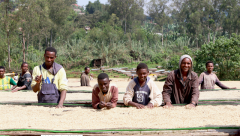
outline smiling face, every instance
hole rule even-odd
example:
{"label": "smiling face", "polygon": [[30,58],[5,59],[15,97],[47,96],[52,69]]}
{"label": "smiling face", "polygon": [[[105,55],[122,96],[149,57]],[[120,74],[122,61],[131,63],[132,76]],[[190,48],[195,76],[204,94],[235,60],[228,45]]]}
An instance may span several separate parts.
{"label": "smiling face", "polygon": [[46,53],[44,55],[45,61],[45,65],[48,66],[53,66],[51,65],[55,62],[54,61],[56,58],[55,52],[46,51]]}
{"label": "smiling face", "polygon": [[146,81],[147,77],[149,73],[148,69],[140,69],[136,71],[136,72],[138,76],[139,81],[142,82]]}
{"label": "smiling face", "polygon": [[108,78],[103,78],[105,79],[98,79],[98,84],[100,89],[103,93],[107,93],[109,89],[109,86],[110,82]]}
{"label": "smiling face", "polygon": [[188,73],[188,72],[191,68],[192,64],[191,60],[188,58],[186,58],[182,60],[180,67],[181,67],[181,71],[184,73]]}
{"label": "smiling face", "polygon": [[208,73],[211,73],[213,71],[214,67],[213,63],[208,63],[206,67]]}
{"label": "smiling face", "polygon": [[21,68],[23,73],[26,73],[28,70],[28,64],[24,63],[26,64],[23,64]]}
{"label": "smiling face", "polygon": [[3,78],[4,76],[5,70],[4,69],[0,69],[0,78]]}

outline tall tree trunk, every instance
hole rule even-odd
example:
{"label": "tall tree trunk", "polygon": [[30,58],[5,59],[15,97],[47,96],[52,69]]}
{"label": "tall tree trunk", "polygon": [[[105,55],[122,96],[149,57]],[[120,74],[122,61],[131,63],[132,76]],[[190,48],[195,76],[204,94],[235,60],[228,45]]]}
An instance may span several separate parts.
{"label": "tall tree trunk", "polygon": [[39,35],[38,39],[39,37],[39,51],[40,49],[41,41],[41,37]]}
{"label": "tall tree trunk", "polygon": [[215,43],[215,41],[216,29],[214,32],[213,39],[213,43]]}
{"label": "tall tree trunk", "polygon": [[22,32],[22,45],[23,51],[22,49],[23,53],[23,62],[26,62],[25,59],[26,61],[25,56],[25,35],[23,31]]}
{"label": "tall tree trunk", "polygon": [[126,14],[125,16],[125,30],[124,31],[126,35]]}
{"label": "tall tree trunk", "polygon": [[[7,37],[8,51],[8,65],[10,70],[11,68],[10,62],[11,64],[10,59],[11,61],[10,54],[10,46],[9,35],[9,31],[8,24],[6,24],[7,28],[6,27],[7,33]],[[8,3],[6,7],[6,19],[8,22],[8,13],[9,1],[7,1]]]}
{"label": "tall tree trunk", "polygon": [[51,37],[50,41],[50,45],[52,48],[52,28],[50,31],[50,36],[51,34],[50,39]]}
{"label": "tall tree trunk", "polygon": [[47,35],[46,36],[46,46],[48,46]]}
{"label": "tall tree trunk", "polygon": [[211,42],[210,41],[210,30],[208,33],[208,38],[207,43]]}
{"label": "tall tree trunk", "polygon": [[9,30],[7,30],[7,36],[8,50],[8,65],[10,70],[11,68],[11,64],[10,59],[11,61],[10,54],[10,47],[9,34]]}
{"label": "tall tree trunk", "polygon": [[198,38],[197,40],[197,50],[198,48]]}
{"label": "tall tree trunk", "polygon": [[162,47],[163,45],[163,25],[162,27]]}
{"label": "tall tree trunk", "polygon": [[[25,52],[26,56],[27,56],[28,56],[28,52],[29,42],[30,37],[29,39],[29,34],[28,32],[27,44]],[[27,57],[25,58],[25,62],[27,62]]]}

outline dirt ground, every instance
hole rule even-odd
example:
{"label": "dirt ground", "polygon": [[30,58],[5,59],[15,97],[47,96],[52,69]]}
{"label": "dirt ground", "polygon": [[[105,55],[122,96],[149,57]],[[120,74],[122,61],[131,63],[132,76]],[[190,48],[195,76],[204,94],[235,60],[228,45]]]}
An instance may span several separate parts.
{"label": "dirt ground", "polygon": [[[119,128],[176,128],[220,126],[240,126],[240,106],[221,105],[217,106],[199,106],[194,109],[187,109],[184,107],[175,107],[172,109],[164,109],[161,107],[155,108],[151,110],[150,109],[138,110],[134,108],[116,108],[109,110],[95,110],[90,107],[89,108],[83,107],[66,107],[62,109],[57,109],[54,107],[32,106],[1,105],[0,105],[0,129],[29,128],[41,129],[62,130],[87,129],[96,129]],[[0,91],[0,103],[7,102],[37,102],[37,94],[33,92],[17,92],[15,93]],[[200,94],[200,100],[219,99],[240,99],[240,91],[236,90],[234,91],[224,91],[202,92]],[[91,100],[91,93],[68,93],[66,99],[67,100]],[[80,87],[80,79],[69,79],[69,90],[92,90],[92,87]],[[119,79],[112,79],[112,83],[115,83],[118,87],[120,92],[125,92],[125,89],[128,83],[127,79]],[[239,81],[223,81],[222,83],[230,87],[236,87],[240,89]],[[155,82],[162,92],[164,82]],[[91,81],[90,85],[93,86],[97,83],[96,79]],[[119,94],[119,100],[122,100],[123,94]]]}

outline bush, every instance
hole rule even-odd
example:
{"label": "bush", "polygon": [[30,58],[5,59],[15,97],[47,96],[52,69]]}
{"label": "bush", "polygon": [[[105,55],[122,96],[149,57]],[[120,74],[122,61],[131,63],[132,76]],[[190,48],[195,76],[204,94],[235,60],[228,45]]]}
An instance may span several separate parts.
{"label": "bush", "polygon": [[239,73],[240,65],[239,61],[240,57],[240,35],[233,34],[232,38],[229,39],[225,37],[220,37],[222,38],[217,39],[215,43],[210,42],[209,44],[205,44],[200,48],[202,49],[195,52],[196,56],[195,61],[196,59],[196,63],[195,70],[199,73],[200,73],[206,70],[205,65],[206,62],[210,60],[212,61],[219,66],[215,66],[215,71],[217,71],[217,74],[219,78],[224,80],[228,79],[234,80],[239,79]]}

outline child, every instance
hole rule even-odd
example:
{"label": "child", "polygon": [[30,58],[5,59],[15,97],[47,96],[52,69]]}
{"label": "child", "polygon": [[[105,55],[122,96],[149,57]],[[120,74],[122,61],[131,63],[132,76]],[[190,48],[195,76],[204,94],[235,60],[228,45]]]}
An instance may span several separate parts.
{"label": "child", "polygon": [[157,87],[155,83],[148,77],[149,72],[147,64],[141,63],[137,66],[136,73],[139,76],[130,81],[130,82],[126,89],[126,92],[123,97],[124,104],[127,106],[132,106],[138,108],[136,109],[141,109],[145,108],[145,105],[147,108],[151,108],[160,106],[162,102],[162,96],[160,91]]}
{"label": "child", "polygon": [[92,92],[92,105],[94,109],[101,109],[105,107],[108,109],[110,109],[116,107],[118,99],[118,89],[114,84],[110,84],[110,81],[108,75],[106,73],[102,73],[98,75],[98,84],[95,85]]}
{"label": "child", "polygon": [[236,89],[236,87],[232,88],[230,88],[226,86],[221,83],[216,75],[217,74],[212,73],[213,69],[214,69],[214,65],[212,61],[208,61],[206,64],[206,67],[207,71],[202,73],[201,74],[199,78],[199,84],[201,84],[201,89],[214,89],[214,86],[215,84],[219,86],[220,88],[225,89]]}

